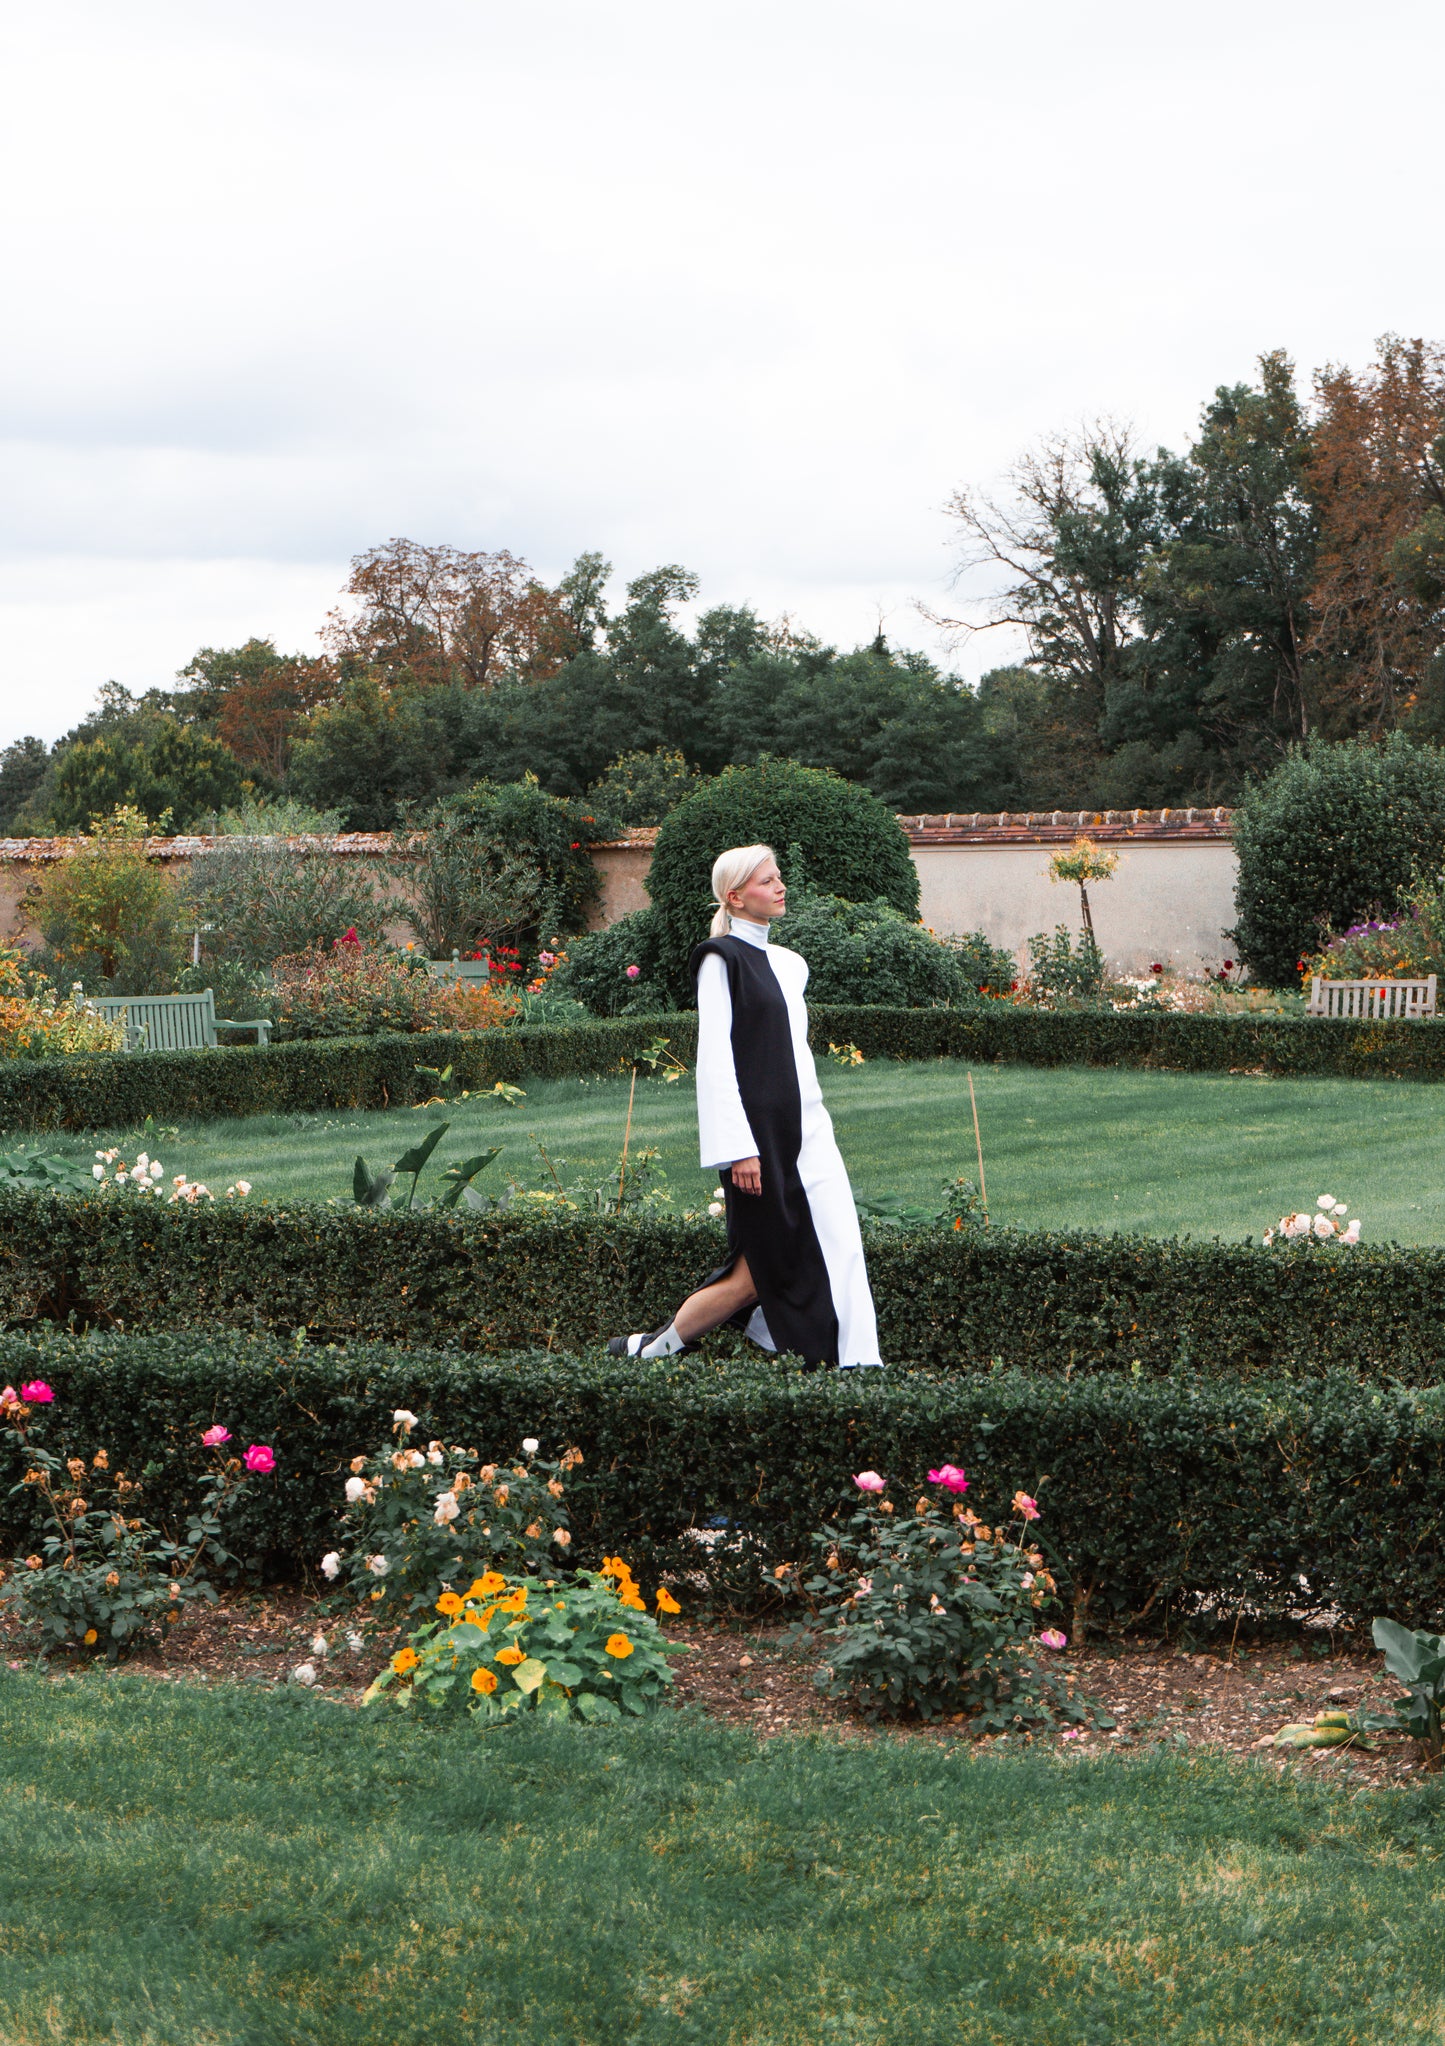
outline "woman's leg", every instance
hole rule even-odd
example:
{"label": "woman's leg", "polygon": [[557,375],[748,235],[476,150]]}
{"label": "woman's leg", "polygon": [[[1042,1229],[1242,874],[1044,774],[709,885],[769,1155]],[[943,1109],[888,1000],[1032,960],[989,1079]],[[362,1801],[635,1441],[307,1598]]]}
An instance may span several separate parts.
{"label": "woman's leg", "polygon": [[758,1296],[745,1258],[740,1256],[730,1271],[717,1281],[688,1297],[675,1313],[673,1325],[685,1343],[692,1343],[742,1310],[756,1304]]}

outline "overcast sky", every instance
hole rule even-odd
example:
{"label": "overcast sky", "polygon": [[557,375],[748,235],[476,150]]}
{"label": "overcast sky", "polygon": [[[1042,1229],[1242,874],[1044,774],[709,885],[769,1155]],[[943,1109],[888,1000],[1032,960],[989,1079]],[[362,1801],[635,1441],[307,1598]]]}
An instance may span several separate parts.
{"label": "overcast sky", "polygon": [[[355,551],[391,536],[518,552],[551,579],[582,549],[603,549],[623,580],[667,560],[700,572],[704,602],[747,602],[848,645],[875,632],[938,651],[913,603],[946,601],[951,539],[942,504],[960,481],[986,484],[1038,433],[1103,413],[1134,420],[1146,441],[1183,442],[1213,386],[1246,377],[1262,349],[1286,346],[1306,372],[1328,360],[1363,363],[1383,330],[1445,338],[1441,132],[1445,13],[1438,1],[1251,0],[1200,7],[960,0],[613,0],[388,0],[7,2],[0,55],[3,240],[0,739],[64,731],[109,676],[136,687],[166,682],[198,646],[271,635],[285,649],[310,648]],[[970,677],[1010,652],[986,638],[959,656]]]}

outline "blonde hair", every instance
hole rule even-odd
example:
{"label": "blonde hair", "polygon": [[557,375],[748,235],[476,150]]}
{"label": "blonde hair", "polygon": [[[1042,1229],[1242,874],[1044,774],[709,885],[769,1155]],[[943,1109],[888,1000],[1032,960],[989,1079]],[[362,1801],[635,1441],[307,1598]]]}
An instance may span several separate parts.
{"label": "blonde hair", "polygon": [[718,905],[710,927],[710,935],[715,938],[728,935],[731,913],[727,907],[726,898],[729,891],[742,888],[757,869],[768,860],[777,858],[772,848],[761,843],[749,846],[731,848],[720,854],[714,862],[711,875],[712,893]]}

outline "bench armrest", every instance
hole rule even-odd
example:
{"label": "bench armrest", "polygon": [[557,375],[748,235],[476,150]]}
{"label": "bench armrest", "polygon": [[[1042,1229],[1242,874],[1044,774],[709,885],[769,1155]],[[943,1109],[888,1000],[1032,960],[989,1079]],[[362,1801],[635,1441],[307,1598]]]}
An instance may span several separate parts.
{"label": "bench armrest", "polygon": [[262,1018],[241,1020],[217,1018],[214,1021],[215,1029],[220,1029],[257,1032],[256,1040],[258,1045],[265,1046],[269,1044],[269,1035],[274,1025],[271,1019]]}

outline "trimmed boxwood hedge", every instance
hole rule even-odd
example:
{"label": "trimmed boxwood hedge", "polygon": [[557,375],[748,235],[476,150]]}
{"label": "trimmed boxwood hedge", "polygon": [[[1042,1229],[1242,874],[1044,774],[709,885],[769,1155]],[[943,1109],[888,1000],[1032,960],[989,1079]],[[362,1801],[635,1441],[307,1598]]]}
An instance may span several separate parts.
{"label": "trimmed boxwood hedge", "polygon": [[[1006,1372],[966,1380],[921,1374],[804,1374],[775,1366],[673,1359],[647,1365],[534,1353],[488,1363],[435,1352],[188,1337],[78,1337],[0,1337],[0,1372],[13,1381],[42,1376],[57,1394],[41,1425],[52,1447],[89,1456],[100,1446],[133,1474],[146,1468],[149,1510],[169,1519],[194,1496],[201,1459],[199,1433],[214,1421],[276,1450],[277,1472],[256,1484],[238,1542],[262,1577],[310,1575],[336,1535],[348,1459],[384,1439],[397,1404],[417,1411],[422,1430],[508,1460],[531,1433],[549,1454],[575,1442],[585,1455],[567,1493],[578,1563],[619,1551],[640,1574],[681,1573],[686,1611],[711,1597],[744,1610],[777,1606],[774,1566],[807,1557],[809,1535],[852,1494],[851,1473],[870,1466],[896,1479],[900,1505],[932,1464],[959,1462],[971,1473],[970,1501],[986,1519],[1004,1518],[1015,1487],[1040,1494],[1045,1511],[1038,1529],[1079,1623],[1162,1629],[1207,1598],[1214,1625],[1312,1611],[1363,1624],[1376,1614],[1438,1626],[1445,1582],[1445,1392],[1369,1387],[1337,1374],[1306,1387],[1281,1380],[1223,1387],[1192,1380],[1058,1379]],[[0,1443],[0,1529],[12,1554],[35,1538],[15,1445]]]}
{"label": "trimmed boxwood hedge", "polygon": [[[459,1087],[614,1070],[660,1034],[685,1061],[695,1053],[696,1013],[677,1011],[556,1026],[534,1026],[465,1033],[400,1034],[202,1051],[0,1061],[0,1130],[76,1130],[157,1121],[409,1105],[432,1091],[416,1068],[452,1066]],[[1004,1001],[955,1010],[821,1005],[811,1011],[813,1045],[851,1041],[868,1057],[1137,1067],[1188,1071],[1265,1072],[1275,1075],[1445,1079],[1445,1022],[1349,1022],[1317,1018],[1049,1012]]]}
{"label": "trimmed boxwood hedge", "polygon": [[[0,1191],[0,1296],[10,1325],[46,1320],[98,1327],[308,1332],[314,1340],[398,1342],[497,1354],[533,1346],[584,1349],[615,1333],[651,1326],[718,1261],[723,1236],[717,1224],[659,1217],[628,1221],[574,1214],[371,1211],[309,1203],[157,1206],[106,1193],[72,1196]],[[1445,1298],[1445,1250],[1368,1246],[1326,1251],[1137,1236],[986,1230],[904,1232],[879,1225],[867,1231],[870,1273],[888,1360],[965,1375],[998,1363],[1059,1374],[1190,1372],[1214,1379],[1343,1371],[1427,1384],[1445,1380],[1439,1303]]]}

